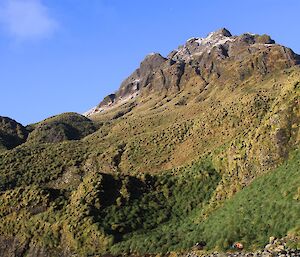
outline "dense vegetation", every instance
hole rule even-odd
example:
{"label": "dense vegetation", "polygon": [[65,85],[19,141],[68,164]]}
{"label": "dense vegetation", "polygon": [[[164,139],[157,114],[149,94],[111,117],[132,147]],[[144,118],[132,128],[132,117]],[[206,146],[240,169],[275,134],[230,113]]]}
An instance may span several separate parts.
{"label": "dense vegetation", "polygon": [[[245,34],[229,41],[234,45],[225,44],[185,62],[166,59],[157,54],[148,56],[138,69],[122,85],[119,91],[97,107],[99,111],[89,119],[76,113],[65,113],[25,127],[5,117],[0,125],[0,255],[8,256],[12,253],[24,257],[45,257],[96,256],[106,253],[119,254],[134,253],[143,254],[187,251],[199,241],[206,242],[205,250],[228,250],[236,240],[242,242],[246,249],[260,248],[267,242],[269,236],[283,237],[295,247],[299,247],[300,237],[299,210],[300,188],[299,162],[300,126],[300,71],[299,67],[300,57],[288,49],[272,43],[270,38]],[[193,39],[188,41],[192,51],[199,47],[198,42]]]}
{"label": "dense vegetation", "polygon": [[[300,153],[298,149],[289,160],[277,169],[257,179],[250,185],[225,202],[224,206],[212,212],[207,219],[204,213],[220,179],[220,174],[213,168],[209,158],[187,167],[166,172],[158,177],[147,174],[138,177],[126,176],[114,176],[98,173],[91,173],[85,176],[77,189],[72,191],[67,189],[61,190],[35,186],[23,186],[7,191],[0,196],[1,209],[0,228],[2,235],[9,235],[17,233],[20,241],[30,240],[33,245],[39,243],[41,247],[52,248],[58,248],[64,245],[84,256],[109,251],[117,254],[126,252],[151,253],[186,250],[193,246],[196,242],[203,241],[207,243],[206,249],[215,249],[228,250],[235,241],[241,241],[249,249],[263,246],[270,236],[284,237],[288,231],[291,236],[297,236],[300,227],[299,218],[300,209],[299,200],[299,192],[300,178],[299,173]],[[277,189],[274,193],[274,185]]]}
{"label": "dense vegetation", "polygon": [[[219,174],[213,169],[209,160],[206,160],[183,169],[177,175],[170,171],[160,176],[153,176],[146,174],[140,177],[125,176],[114,176],[98,173],[91,173],[85,176],[75,191],[53,189],[47,187],[31,186],[23,186],[8,190],[0,196],[1,208],[1,234],[8,235],[18,233],[18,239],[42,242],[42,247],[59,247],[62,243],[67,245],[72,249],[84,255],[105,251],[113,244],[117,244],[115,250],[119,252],[134,250],[146,251],[138,245],[136,249],[128,249],[122,245],[118,246],[118,242],[122,241],[132,233],[141,233],[155,229],[165,224],[175,225],[183,220],[191,222],[190,218],[195,209],[201,209],[209,200],[220,178]],[[172,248],[188,247],[192,241],[181,246],[179,241],[170,240],[169,244],[165,245],[161,250],[167,250]],[[15,220],[16,215],[23,218],[20,224],[19,219]],[[156,240],[156,244],[161,245]]]}
{"label": "dense vegetation", "polygon": [[47,119],[37,124],[29,126],[28,128],[33,130],[30,134],[28,141],[32,143],[38,144],[43,143],[52,143],[61,142],[67,140],[78,140],[92,133],[96,130],[95,126],[91,120],[81,115],[74,113],[63,113],[65,114],[58,115]]}
{"label": "dense vegetation", "polygon": [[3,150],[11,149],[25,142],[27,138],[28,134],[28,131],[19,123],[9,118],[0,116],[0,153],[2,149]]}
{"label": "dense vegetation", "polygon": [[298,150],[291,154],[290,159],[278,168],[257,179],[251,184],[238,193],[224,204],[224,206],[213,213],[204,223],[202,233],[208,244],[207,248],[218,247],[222,249],[230,247],[234,241],[243,241],[246,246],[255,248],[263,246],[271,235],[280,238],[286,235],[287,232],[293,234],[293,230],[300,227],[300,204],[299,200],[300,178],[300,151]]}
{"label": "dense vegetation", "polygon": [[[242,242],[247,249],[255,249],[263,247],[268,241],[270,236],[275,236],[279,238],[285,236],[287,232],[293,237],[299,236],[300,221],[299,216],[300,211],[299,196],[300,175],[299,171],[300,157],[300,151],[296,150],[290,160],[274,171],[270,172],[256,180],[250,185],[225,202],[224,206],[216,210],[207,218],[203,218],[203,208],[193,208],[193,211],[186,213],[188,215],[181,215],[176,219],[172,219],[163,225],[149,231],[145,230],[138,231],[127,237],[125,241],[114,246],[113,249],[116,253],[124,251],[135,251],[144,253],[149,252],[163,252],[187,249],[193,246],[196,242],[205,241],[207,244],[206,249],[213,249],[226,250],[230,249],[234,242]],[[187,196],[188,199],[197,197],[198,192]]]}
{"label": "dense vegetation", "polygon": [[[86,256],[90,254],[109,252],[115,253],[134,252],[140,253],[178,251],[189,249],[198,241],[205,241],[208,249],[228,249],[235,240],[243,241],[247,248],[261,247],[270,235],[284,236],[293,228],[297,236],[298,205],[289,192],[280,202],[281,194],[273,194],[273,183],[285,190],[294,181],[298,183],[297,171],[298,154],[286,166],[291,175],[280,182],[285,173],[285,167],[255,179],[284,160],[289,151],[297,146],[299,140],[298,127],[299,119],[298,90],[294,81],[298,79],[296,72],[276,99],[267,93],[254,94],[248,93],[246,98],[237,98],[225,111],[222,105],[213,106],[215,113],[198,115],[201,108],[191,97],[187,105],[171,110],[176,101],[163,100],[164,106],[158,107],[149,112],[141,109],[111,121],[110,112],[96,118],[98,130],[80,140],[69,140],[74,138],[65,138],[63,142],[37,143],[36,138],[43,138],[47,133],[39,129],[39,124],[26,127],[31,133],[27,142],[11,150],[0,153],[1,228],[0,237],[16,238],[25,249],[47,249],[55,257],[62,248]],[[52,118],[54,131],[62,122],[61,117]],[[91,128],[91,122],[84,119],[81,126]],[[261,87],[268,87],[272,85],[271,77]],[[150,100],[144,108],[149,109],[154,102]],[[192,159],[191,165],[178,165]],[[236,119],[237,114],[244,118]],[[159,110],[166,107],[167,112]],[[197,160],[197,156],[206,156]],[[113,109],[111,115],[116,116]],[[250,113],[252,118],[246,118]],[[286,212],[281,209],[286,206]]]}

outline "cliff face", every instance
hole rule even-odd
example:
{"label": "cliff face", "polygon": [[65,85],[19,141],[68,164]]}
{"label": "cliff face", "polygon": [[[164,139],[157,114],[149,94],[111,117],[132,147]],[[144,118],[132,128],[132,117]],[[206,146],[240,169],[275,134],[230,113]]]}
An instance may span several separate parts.
{"label": "cliff face", "polygon": [[226,29],[222,29],[211,33],[205,38],[190,38],[184,45],[173,51],[165,58],[159,54],[155,53],[148,55],[142,62],[139,68],[132,73],[127,79],[123,81],[118,91],[108,96],[96,107],[85,114],[88,116],[107,110],[109,108],[125,102],[138,96],[146,97],[155,93],[162,94],[171,94],[179,91],[183,89],[193,80],[192,87],[203,87],[217,80],[225,83],[230,82],[235,83],[247,80],[251,76],[264,76],[270,73],[291,67],[300,63],[300,57],[290,49],[279,45],[267,35],[258,35],[246,33],[239,36],[232,36],[230,32]]}

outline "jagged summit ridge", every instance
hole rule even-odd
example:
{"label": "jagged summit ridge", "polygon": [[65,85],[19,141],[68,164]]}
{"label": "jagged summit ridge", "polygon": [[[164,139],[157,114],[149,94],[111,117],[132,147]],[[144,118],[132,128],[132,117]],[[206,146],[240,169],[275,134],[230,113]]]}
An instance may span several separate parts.
{"label": "jagged summit ridge", "polygon": [[177,49],[172,51],[168,56],[168,58],[177,61],[183,61],[187,62],[206,53],[210,54],[213,48],[229,48],[229,46],[234,45],[241,46],[242,43],[245,43],[251,45],[257,44],[256,45],[262,44],[269,45],[275,44],[275,42],[270,36],[266,35],[262,35],[262,36],[251,33],[245,33],[239,36],[233,36],[228,29],[222,28],[222,29],[209,33],[206,38],[197,37],[191,38],[187,40],[185,44]]}
{"label": "jagged summit ridge", "polygon": [[229,41],[232,41],[236,38],[232,36],[232,35],[227,29],[223,28],[222,29],[209,33],[207,37],[205,38],[195,37],[188,39],[185,45],[181,46],[176,50],[172,51],[168,56],[169,59],[172,59],[178,61],[178,60],[182,60],[187,61],[192,58],[193,55],[200,55],[204,53],[205,52],[210,52],[213,47],[224,44]]}
{"label": "jagged summit ridge", "polygon": [[232,35],[229,30],[223,28],[213,32],[209,33],[206,38],[196,37],[188,39],[185,44],[172,51],[166,58],[157,53],[149,53],[141,63],[139,68],[132,73],[128,78],[123,81],[119,89],[115,93],[108,96],[97,106],[88,111],[83,115],[90,116],[105,111],[110,108],[118,106],[141,95],[146,95],[152,92],[161,92],[166,91],[170,93],[178,91],[187,85],[190,79],[196,77],[199,82],[198,85],[207,85],[215,79],[228,80],[230,76],[233,81],[243,80],[253,74],[257,73],[261,75],[265,75],[270,72],[287,68],[300,63],[300,57],[290,49],[279,45],[268,35],[262,35],[247,33],[237,36]]}
{"label": "jagged summit ridge", "polygon": [[[139,68],[121,84],[120,89],[116,92],[105,97],[99,105],[92,108],[82,115],[90,116],[96,113],[102,112],[108,109],[113,106],[117,103],[122,103],[134,98],[139,95],[139,91],[141,82],[150,70],[150,73],[158,67],[167,60],[177,61],[182,60],[186,61],[190,58],[191,52],[196,52],[198,55],[210,49],[219,44],[223,44],[230,40],[232,36],[229,30],[223,28],[216,31],[209,33],[206,38],[192,38],[187,40],[186,44],[178,49],[173,51],[165,58],[159,53],[153,52],[149,53],[141,63]],[[193,51],[190,47],[196,42],[197,46]]]}

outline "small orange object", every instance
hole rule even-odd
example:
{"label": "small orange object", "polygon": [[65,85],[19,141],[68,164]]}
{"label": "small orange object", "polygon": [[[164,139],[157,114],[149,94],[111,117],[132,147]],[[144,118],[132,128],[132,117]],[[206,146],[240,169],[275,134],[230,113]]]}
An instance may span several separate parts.
{"label": "small orange object", "polygon": [[238,242],[237,241],[234,245],[234,249],[235,248],[239,250],[242,250],[244,247],[242,243]]}

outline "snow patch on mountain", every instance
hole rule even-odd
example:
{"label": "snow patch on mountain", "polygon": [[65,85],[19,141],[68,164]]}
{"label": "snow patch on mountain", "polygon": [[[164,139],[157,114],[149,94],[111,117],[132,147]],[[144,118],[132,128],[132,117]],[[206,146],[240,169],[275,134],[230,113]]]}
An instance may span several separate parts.
{"label": "snow patch on mountain", "polygon": [[232,36],[229,31],[223,29],[215,32],[211,32],[206,38],[194,38],[196,37],[191,38],[186,41],[185,45],[181,46],[173,53],[171,58],[174,60],[182,60],[187,61],[193,57],[193,55],[199,55],[204,53],[207,52],[209,53],[214,47],[230,42],[234,41],[237,37]]}

